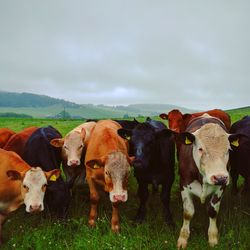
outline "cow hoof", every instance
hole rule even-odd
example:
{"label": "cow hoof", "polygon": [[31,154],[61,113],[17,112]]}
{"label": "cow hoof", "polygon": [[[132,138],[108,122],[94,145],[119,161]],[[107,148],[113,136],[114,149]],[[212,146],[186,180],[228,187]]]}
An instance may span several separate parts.
{"label": "cow hoof", "polygon": [[179,237],[178,241],[177,242],[177,248],[180,249],[186,249],[187,247],[187,240],[184,238]]}
{"label": "cow hoof", "polygon": [[89,222],[88,222],[90,227],[95,227],[95,220],[94,219],[90,219]]}
{"label": "cow hoof", "polygon": [[217,245],[218,243],[218,239],[216,238],[212,238],[214,239],[209,239],[209,243],[210,247],[213,247]]}
{"label": "cow hoof", "polygon": [[120,226],[118,225],[112,225],[112,231],[115,233],[119,233],[120,231]]}

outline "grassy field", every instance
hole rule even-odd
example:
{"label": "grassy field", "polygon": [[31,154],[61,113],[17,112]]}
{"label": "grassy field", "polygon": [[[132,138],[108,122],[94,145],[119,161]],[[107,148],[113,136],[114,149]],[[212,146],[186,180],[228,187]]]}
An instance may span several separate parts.
{"label": "grassy field", "polygon": [[[154,250],[167,249],[176,249],[176,243],[182,223],[182,203],[179,190],[177,169],[178,165],[176,163],[176,178],[172,189],[171,204],[171,208],[176,225],[176,229],[172,230],[165,225],[162,214],[162,207],[158,194],[151,195],[148,204],[147,217],[144,223],[140,225],[135,225],[132,220],[138,206],[138,200],[136,195],[137,183],[131,172],[129,183],[129,195],[128,202],[121,205],[120,209],[121,219],[121,234],[113,234],[110,229],[111,207],[108,197],[104,194],[101,200],[99,210],[99,216],[96,228],[90,229],[87,224],[89,208],[89,199],[88,186],[86,185],[79,189],[75,190],[71,204],[69,217],[64,221],[58,221],[52,218],[47,214],[43,213],[32,215],[25,213],[23,205],[11,215],[4,226],[3,235],[5,243],[2,249],[83,249],[96,249],[100,250],[113,249],[150,249]],[[215,249],[227,250],[230,249],[245,250],[250,249],[250,242],[249,238],[250,226],[250,197],[232,196],[229,187],[226,191],[222,201],[218,222],[220,237],[219,244]],[[207,243],[207,237],[208,219],[205,206],[201,205],[197,199],[195,203],[196,212],[191,224],[191,236],[189,242],[188,249],[210,249]],[[41,119],[2,119],[0,121],[0,127],[9,127],[17,132],[29,126],[42,126],[51,125],[57,128],[63,135],[83,121],[77,120],[69,121]],[[234,111],[230,111],[233,122],[250,112],[247,111],[238,112]]]}

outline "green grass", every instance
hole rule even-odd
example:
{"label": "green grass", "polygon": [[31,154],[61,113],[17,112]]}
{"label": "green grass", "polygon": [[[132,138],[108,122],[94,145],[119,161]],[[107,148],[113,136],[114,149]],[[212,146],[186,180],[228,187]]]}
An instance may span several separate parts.
{"label": "green grass", "polygon": [[[136,195],[137,183],[131,172],[129,183],[129,199],[125,204],[121,204],[120,212],[121,218],[121,234],[113,234],[110,229],[111,205],[108,198],[104,193],[100,203],[97,223],[96,228],[92,229],[87,226],[89,207],[89,193],[87,183],[81,189],[75,189],[70,209],[69,218],[65,221],[58,221],[43,213],[32,215],[25,213],[24,205],[10,215],[3,229],[4,244],[2,249],[42,249],[96,249],[100,250],[113,249],[134,249],[138,250],[151,249],[176,249],[176,243],[182,223],[182,202],[180,196],[177,169],[176,163],[176,178],[172,189],[171,204],[171,208],[176,225],[176,230],[169,229],[164,222],[159,194],[151,195],[148,204],[147,217],[144,223],[140,225],[135,225],[132,221],[138,206],[138,200]],[[219,245],[214,248],[223,250],[227,249],[244,250],[250,249],[249,233],[250,231],[250,197],[232,196],[229,187],[226,191],[222,201],[220,212],[218,218],[218,223],[220,236]],[[201,205],[196,199],[195,204],[196,212],[191,224],[191,234],[188,245],[188,249],[210,249],[207,242],[207,237],[208,219],[205,206]],[[60,120],[28,119],[12,119],[0,118],[0,127],[9,127],[17,132],[28,126],[42,126],[51,125],[55,127],[64,135],[74,127],[83,122],[79,120],[65,121]],[[240,118],[237,112],[231,112],[231,117],[233,122]],[[247,115],[243,112],[242,116]]]}

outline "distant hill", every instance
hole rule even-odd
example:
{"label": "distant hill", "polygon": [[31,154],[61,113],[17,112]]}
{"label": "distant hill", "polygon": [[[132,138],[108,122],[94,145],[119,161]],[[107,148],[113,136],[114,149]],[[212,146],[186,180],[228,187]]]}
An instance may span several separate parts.
{"label": "distant hill", "polygon": [[62,99],[53,98],[45,95],[40,95],[29,93],[18,93],[10,92],[0,91],[0,107],[48,107],[48,106],[60,104],[65,106],[66,107],[79,107],[79,105],[72,102],[66,101]]}
{"label": "distant hill", "polygon": [[61,117],[62,112],[66,112],[73,118],[118,118],[127,117],[150,116],[156,116],[163,112],[167,112],[175,108],[181,109],[180,110],[185,113],[194,111],[172,105],[166,104],[133,104],[126,106],[107,106],[102,104],[98,105],[88,104],[78,104],[61,99],[53,98],[48,96],[29,93],[17,93],[0,91],[0,112],[5,113],[9,112],[13,112],[19,114],[25,114],[30,115],[33,117],[39,117],[43,118],[48,117]]}

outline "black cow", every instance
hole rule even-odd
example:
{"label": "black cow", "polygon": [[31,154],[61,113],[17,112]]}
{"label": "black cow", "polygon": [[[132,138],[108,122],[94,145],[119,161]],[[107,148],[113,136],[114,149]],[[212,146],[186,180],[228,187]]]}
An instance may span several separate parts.
{"label": "black cow", "polygon": [[[61,133],[51,126],[39,128],[32,134],[28,140],[25,145],[24,152],[24,160],[32,166],[40,166],[44,171],[48,171],[56,168],[60,168],[61,160],[61,153],[59,149],[54,147],[50,145],[50,141],[55,138],[61,138]],[[52,179],[49,181],[44,200],[45,201],[45,205],[49,210],[51,214],[54,214],[60,218],[64,218],[67,214],[69,204],[71,195],[70,194],[70,185],[65,183],[61,176],[56,180]]]}
{"label": "black cow", "polygon": [[230,133],[235,133],[244,135],[240,137],[239,141],[230,146],[233,148],[230,152],[230,161],[231,169],[230,173],[232,178],[232,191],[236,194],[238,190],[237,185],[237,181],[240,174],[244,179],[243,193],[250,191],[250,116],[245,116],[240,120],[236,122],[231,126]]}
{"label": "black cow", "polygon": [[161,184],[162,185],[161,198],[164,208],[165,217],[166,221],[169,225],[173,225],[172,217],[169,206],[171,186],[172,186],[174,179],[175,153],[175,148],[172,133],[174,132],[170,130],[161,122],[147,119],[147,121],[139,124],[133,129],[125,129],[123,128],[118,130],[118,134],[129,141],[131,149],[135,158],[132,164],[134,167],[134,173],[138,183],[138,194],[140,201],[140,205],[135,220],[138,224],[144,220],[146,213],[146,203],[149,195],[148,188],[148,184],[153,184],[153,188]]}

